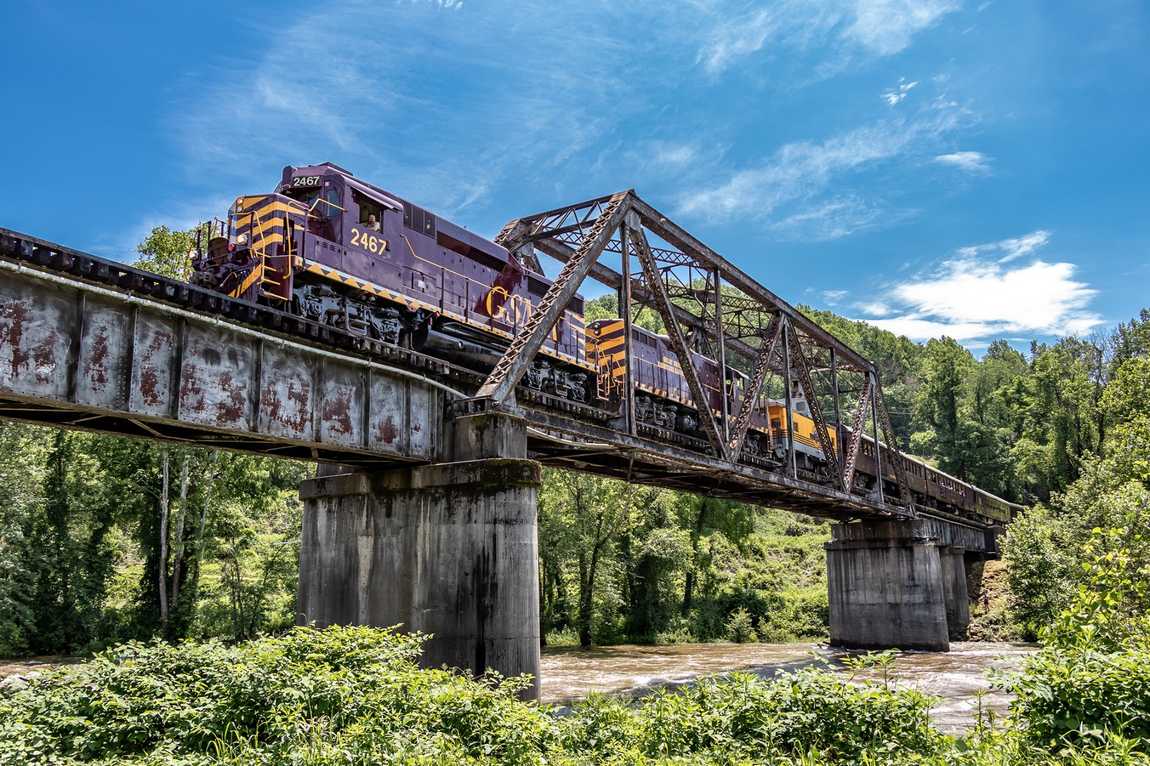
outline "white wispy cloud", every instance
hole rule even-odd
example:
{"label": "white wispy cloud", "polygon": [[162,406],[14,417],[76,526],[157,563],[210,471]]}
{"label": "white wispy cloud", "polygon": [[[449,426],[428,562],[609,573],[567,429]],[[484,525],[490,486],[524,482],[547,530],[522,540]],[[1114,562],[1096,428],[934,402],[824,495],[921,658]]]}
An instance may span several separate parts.
{"label": "white wispy cloud", "polygon": [[960,257],[969,258],[990,254],[998,254],[998,263],[1006,263],[1031,254],[1044,247],[1050,242],[1052,236],[1049,230],[1040,229],[1016,238],[1008,238],[994,242],[965,246],[956,251]]}
{"label": "white wispy cloud", "polygon": [[[912,115],[882,120],[835,135],[818,142],[804,141],[785,144],[763,163],[735,171],[725,179],[679,199],[679,212],[721,221],[738,216],[762,220],[782,234],[796,230],[816,239],[834,239],[855,231],[905,219],[907,211],[887,212],[879,200],[849,188],[848,183],[855,172],[901,157],[917,154],[929,149],[942,137],[962,126],[968,117],[964,109],[951,102],[937,100]],[[837,193],[827,197],[833,187]]]}
{"label": "white wispy cloud", "polygon": [[104,257],[124,262],[134,261],[138,256],[137,247],[156,227],[165,226],[174,231],[185,231],[223,215],[235,198],[212,195],[207,197],[182,200],[175,204],[160,206],[148,211],[122,229],[111,229],[103,237],[85,245],[91,252]]}
{"label": "white wispy cloud", "polygon": [[904,50],[916,35],[959,7],[955,0],[831,0],[827,2],[809,2],[805,0],[777,0],[767,6],[734,13],[726,4],[708,3],[703,6],[713,13],[713,22],[698,58],[708,73],[719,74],[739,60],[766,49],[806,50],[817,47],[829,51],[841,61],[853,55],[888,56]]}
{"label": "white wispy cloud", "polygon": [[985,175],[991,172],[989,157],[981,152],[973,151],[960,151],[951,153],[941,154],[934,157],[935,162],[955,167],[969,173]]}
{"label": "white wispy cloud", "polygon": [[1039,239],[1048,240],[1048,233],[1042,232],[1045,237],[1029,236],[960,250],[958,256],[945,261],[934,271],[895,285],[890,291],[891,305],[885,315],[859,307],[874,317],[866,321],[884,329],[919,340],[946,335],[965,342],[997,337],[1025,335],[1079,335],[1097,326],[1104,320],[1089,307],[1098,291],[1075,278],[1076,266],[1068,262],[1052,262],[1036,259],[1025,265],[1011,266],[1007,263],[1020,255],[1004,259],[993,257],[1004,251],[1030,253],[1041,245],[1032,244]]}
{"label": "white wispy cloud", "polygon": [[839,302],[849,294],[847,290],[841,289],[822,290],[822,296],[828,303],[835,304]]}
{"label": "white wispy cloud", "polygon": [[[484,199],[503,181],[549,180],[556,169],[628,116],[625,75],[634,52],[622,45],[616,30],[600,23],[611,11],[597,5],[564,9],[564,25],[584,30],[579,36],[556,32],[553,9],[544,2],[522,2],[496,13],[454,0],[365,3],[354,0],[332,0],[320,9],[292,17],[266,49],[244,52],[209,78],[215,87],[188,87],[169,123],[196,177],[244,175],[245,180],[266,186],[283,162],[337,161],[362,176],[378,180],[446,215],[454,215]],[[357,35],[356,45],[348,45],[348,29],[387,29],[389,36]],[[451,98],[442,94],[450,84]]]}
{"label": "white wispy cloud", "polygon": [[870,302],[863,302],[855,304],[856,308],[869,316],[879,318],[887,316],[892,313],[892,309],[887,303],[880,301],[872,301]]}
{"label": "white wispy cloud", "polygon": [[900,78],[898,86],[889,90],[884,92],[880,97],[890,106],[895,106],[902,102],[909,95],[910,91],[918,85],[918,81],[906,82],[904,78]]}
{"label": "white wispy cloud", "polygon": [[698,159],[701,153],[699,147],[694,144],[660,140],[650,142],[647,148],[647,153],[652,163],[665,168],[680,168],[688,166]]}
{"label": "white wispy cloud", "polygon": [[888,211],[876,204],[869,203],[854,194],[833,198],[791,214],[769,224],[769,230],[785,241],[824,242],[843,238],[862,231],[886,225],[905,218],[914,211]]}
{"label": "white wispy cloud", "polygon": [[877,55],[890,55],[900,52],[909,45],[914,35],[930,27],[944,16],[958,9],[961,4],[954,0],[857,0],[854,4],[854,18],[847,31],[847,35]]}

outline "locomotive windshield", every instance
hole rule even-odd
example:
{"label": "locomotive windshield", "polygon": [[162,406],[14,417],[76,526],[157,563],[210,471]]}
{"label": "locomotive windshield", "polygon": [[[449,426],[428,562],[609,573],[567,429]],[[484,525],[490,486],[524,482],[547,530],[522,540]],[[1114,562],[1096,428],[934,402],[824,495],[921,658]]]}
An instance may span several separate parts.
{"label": "locomotive windshield", "polygon": [[308,230],[333,241],[338,227],[335,222],[343,210],[338,187],[329,184],[322,187],[317,186],[303,187],[292,186],[283,190],[283,194],[304,204],[308,209]]}
{"label": "locomotive windshield", "polygon": [[317,186],[312,188],[298,188],[288,189],[283,192],[286,196],[290,197],[304,204],[310,209],[319,198],[320,190]]}

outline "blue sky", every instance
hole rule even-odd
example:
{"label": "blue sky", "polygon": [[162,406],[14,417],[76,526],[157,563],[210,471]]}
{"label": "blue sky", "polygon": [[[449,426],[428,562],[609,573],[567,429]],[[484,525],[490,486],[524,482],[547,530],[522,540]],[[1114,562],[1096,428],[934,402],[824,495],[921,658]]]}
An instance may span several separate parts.
{"label": "blue sky", "polygon": [[854,0],[557,2],[480,0],[235,3],[59,3],[7,0],[2,5],[0,158],[11,180],[0,225],[122,259],[154,224],[186,227],[225,210],[232,196],[271,189],[283,165],[331,161],[488,236],[517,216],[629,186],[786,299],[869,320],[917,339],[947,333],[977,350],[996,337],[1023,340],[1104,329],[1150,304],[1150,7],[1142,0]]}

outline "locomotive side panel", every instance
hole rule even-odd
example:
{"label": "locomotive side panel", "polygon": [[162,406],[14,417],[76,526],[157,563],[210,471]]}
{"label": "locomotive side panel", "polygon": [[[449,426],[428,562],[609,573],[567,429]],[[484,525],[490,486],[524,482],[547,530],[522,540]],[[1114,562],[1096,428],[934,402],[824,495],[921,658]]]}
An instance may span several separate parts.
{"label": "locomotive side panel", "polygon": [[[323,283],[332,282],[435,317],[445,317],[507,341],[523,328],[551,283],[522,269],[503,249],[390,194],[353,180],[330,165],[287,168],[280,188],[311,200],[308,230],[300,246],[302,270]],[[574,298],[544,346],[542,353],[590,370],[585,348],[581,297]]]}

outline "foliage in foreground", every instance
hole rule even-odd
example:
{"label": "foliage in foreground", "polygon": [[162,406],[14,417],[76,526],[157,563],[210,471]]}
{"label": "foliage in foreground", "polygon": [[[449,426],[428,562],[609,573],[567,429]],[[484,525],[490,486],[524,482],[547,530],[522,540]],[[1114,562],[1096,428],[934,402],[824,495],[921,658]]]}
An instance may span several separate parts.
{"label": "foliage in foreground", "polygon": [[[636,703],[596,696],[564,714],[516,700],[522,681],[493,678],[475,681],[441,670],[417,668],[420,639],[371,628],[302,629],[232,647],[218,643],[128,644],[105,652],[86,665],[65,668],[31,679],[27,686],[0,688],[0,764],[258,764],[698,764],[1011,764],[1076,763],[1097,765],[1146,763],[1146,740],[1127,727],[1124,738],[1099,729],[1087,742],[1039,741],[1039,731],[997,732],[984,726],[965,742],[941,735],[929,725],[929,697],[879,684],[852,684],[827,671],[809,670],[768,681],[742,674],[673,692],[657,693]],[[1087,687],[1075,686],[1076,666],[1069,663],[1043,703],[1051,712]],[[1126,674],[1130,688],[1140,685],[1143,700],[1150,685],[1144,672]],[[1033,686],[1022,697],[1035,714]]]}

